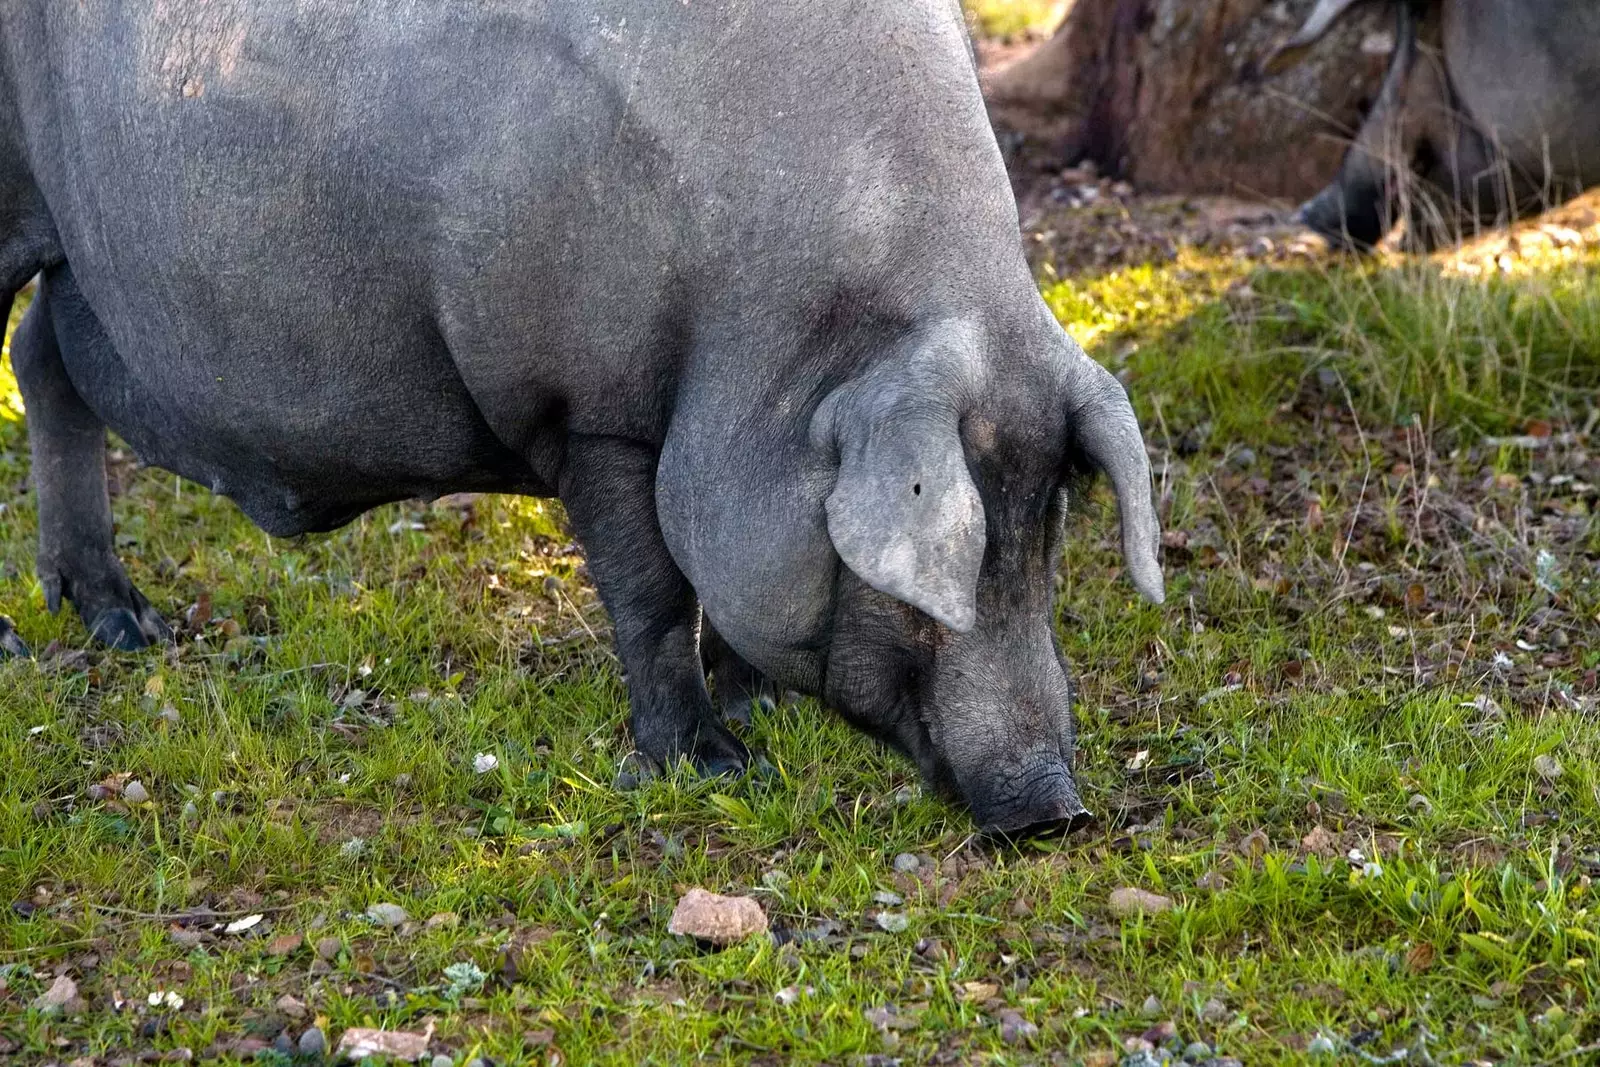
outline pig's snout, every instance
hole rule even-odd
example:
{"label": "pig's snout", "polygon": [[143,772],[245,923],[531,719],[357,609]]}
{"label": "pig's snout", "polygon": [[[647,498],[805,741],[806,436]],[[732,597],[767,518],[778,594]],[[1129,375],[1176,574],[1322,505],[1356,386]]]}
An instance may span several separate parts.
{"label": "pig's snout", "polygon": [[1084,805],[1067,764],[1060,756],[1053,755],[1026,766],[995,774],[969,793],[969,802],[983,832],[988,835],[1010,838],[1035,837],[1075,832],[1091,822],[1093,817]]}

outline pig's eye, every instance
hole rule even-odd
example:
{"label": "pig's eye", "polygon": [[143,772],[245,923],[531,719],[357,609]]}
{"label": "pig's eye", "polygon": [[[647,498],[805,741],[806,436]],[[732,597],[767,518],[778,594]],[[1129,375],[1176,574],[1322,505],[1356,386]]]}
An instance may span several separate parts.
{"label": "pig's eye", "polygon": [[921,487],[920,483],[916,483],[912,486],[914,495],[920,495],[921,491]]}

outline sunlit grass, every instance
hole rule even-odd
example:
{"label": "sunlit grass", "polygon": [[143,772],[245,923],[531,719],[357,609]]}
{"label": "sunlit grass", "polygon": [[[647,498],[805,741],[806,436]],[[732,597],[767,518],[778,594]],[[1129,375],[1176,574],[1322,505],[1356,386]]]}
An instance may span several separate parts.
{"label": "sunlit grass", "polygon": [[1071,0],[962,0],[977,33],[987,37],[1010,37],[1027,33],[1047,33],[1055,29],[1071,5]]}

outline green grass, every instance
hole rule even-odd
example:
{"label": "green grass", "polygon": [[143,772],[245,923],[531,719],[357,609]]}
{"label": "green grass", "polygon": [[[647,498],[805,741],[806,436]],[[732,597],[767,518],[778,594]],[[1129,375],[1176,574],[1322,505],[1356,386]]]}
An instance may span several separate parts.
{"label": "green grass", "polygon": [[[135,581],[174,622],[208,602],[173,650],[85,657],[81,623],[47,614],[32,569],[33,510],[23,425],[0,416],[0,600],[41,658],[0,665],[0,1041],[18,1064],[188,1049],[238,1061],[284,1026],[435,1028],[434,1051],[515,1063],[547,1057],[549,1041],[572,1063],[783,1062],[1118,1063],[1126,1041],[1160,1022],[1247,1064],[1310,1061],[1325,1038],[1341,1063],[1413,1048],[1412,1062],[1580,1063],[1600,1036],[1597,717],[1596,462],[1578,445],[1527,451],[1482,440],[1543,418],[1557,435],[1585,425],[1600,371],[1599,255],[1489,283],[1405,262],[1268,271],[1186,257],[1173,267],[1045,282],[1047,297],[1099,358],[1128,372],[1155,446],[1168,538],[1169,603],[1140,604],[1118,575],[1109,501],[1097,495],[1074,526],[1059,605],[1060,634],[1080,676],[1081,783],[1101,822],[1088,833],[1015,851],[980,848],[965,815],[919,793],[913,771],[807,701],[755,723],[753,741],[782,772],[769,783],[658,782],[628,794],[609,787],[627,748],[622,687],[554,505],[498,498],[385,508],[325,538],[273,542],[225,503],[166,474],[117,463],[119,546]],[[687,885],[756,896],[782,928],[833,935],[703,953],[665,932],[673,902]],[[180,945],[163,917],[196,906],[267,917],[251,931]],[[57,973],[71,973],[88,1003],[65,1019],[27,1008]],[[1106,903],[1124,885],[1171,895],[1171,913],[1119,921]],[[88,788],[117,774],[137,777],[152,799],[132,808]],[[904,896],[908,929],[888,934],[873,921],[885,890]],[[375,902],[400,903],[419,923],[385,931],[363,917]],[[305,933],[309,945],[277,957],[267,947],[282,934]],[[918,877],[895,872],[894,856],[928,857]],[[182,1010],[151,1008],[148,994],[179,992]],[[331,936],[339,951],[319,966],[309,944]],[[1032,1036],[1001,1025],[1008,1011],[1038,1026]],[[307,1005],[304,1020],[278,1006],[286,994]],[[493,773],[474,773],[477,753],[499,757]]]}
{"label": "green grass", "polygon": [[977,33],[984,37],[1003,38],[1030,33],[1048,33],[1058,25],[1070,4],[1059,0],[963,0],[963,5]]}

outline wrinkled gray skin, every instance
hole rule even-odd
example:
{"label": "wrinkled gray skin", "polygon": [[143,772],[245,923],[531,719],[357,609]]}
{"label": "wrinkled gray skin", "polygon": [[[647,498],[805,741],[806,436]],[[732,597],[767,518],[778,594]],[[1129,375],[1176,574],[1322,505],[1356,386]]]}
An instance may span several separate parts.
{"label": "wrinkled gray skin", "polygon": [[[1300,220],[1337,243],[1369,249],[1402,217],[1408,222],[1408,233],[1423,246],[1546,207],[1600,182],[1600,91],[1600,4],[1592,0],[1388,0],[1396,9],[1397,45],[1380,97],[1356,137],[1336,180],[1300,210]],[[1303,27],[1267,65],[1276,67],[1316,41],[1355,0],[1322,0]]]}
{"label": "wrinkled gray skin", "polygon": [[1145,594],[1161,598],[1158,539],[1143,443],[1123,390],[1063,333],[1039,298],[1019,249],[1015,209],[953,0],[693,0],[495,0],[467,5],[430,0],[167,0],[153,4],[0,0],[0,297],[42,272],[41,288],[14,344],[40,494],[39,572],[51,604],[69,598],[100,640],[127,649],[169,637],[114,555],[102,451],[108,425],[147,460],[224,493],[275,536],[329,529],[382,502],[470,489],[561,496],[612,618],[630,690],[634,742],[648,761],[726,773],[749,759],[707,695],[700,636],[727,703],[750,702],[774,685],[813,694],[915,760],[931,784],[966,802],[985,829],[1014,832],[1078,820],[1069,682],[1052,629],[1052,585],[1069,494],[1093,468],[1110,473],[1119,496],[1128,573]]}

